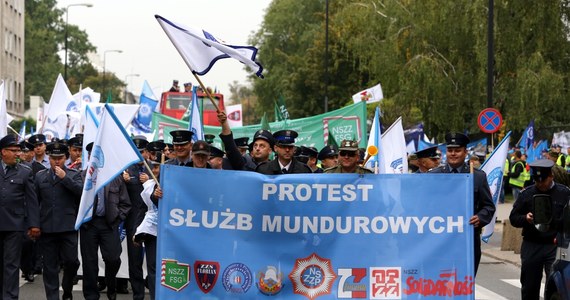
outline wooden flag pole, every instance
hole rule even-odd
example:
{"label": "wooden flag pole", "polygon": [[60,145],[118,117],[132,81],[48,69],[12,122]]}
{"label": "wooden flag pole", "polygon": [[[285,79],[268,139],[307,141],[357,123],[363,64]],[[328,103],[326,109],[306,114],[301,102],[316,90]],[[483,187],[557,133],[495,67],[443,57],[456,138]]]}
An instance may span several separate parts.
{"label": "wooden flag pole", "polygon": [[158,180],[154,174],[152,173],[152,169],[151,169],[146,161],[146,159],[143,159],[143,162],[145,166],[149,172],[151,176],[155,181],[158,187],[160,188],[160,185]]}
{"label": "wooden flag pole", "polygon": [[219,108],[215,101],[214,101],[213,97],[209,91],[204,85],[198,76],[193,72],[192,73],[198,82],[203,91],[207,94],[209,99],[216,109],[218,113],[219,112],[220,112]]}

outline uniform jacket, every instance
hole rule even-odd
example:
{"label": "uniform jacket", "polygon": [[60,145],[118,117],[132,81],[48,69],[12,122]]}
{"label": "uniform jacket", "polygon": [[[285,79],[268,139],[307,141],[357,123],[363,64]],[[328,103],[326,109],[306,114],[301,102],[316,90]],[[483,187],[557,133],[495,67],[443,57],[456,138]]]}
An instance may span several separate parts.
{"label": "uniform jacket", "polygon": [[[481,229],[492,221],[496,209],[493,201],[485,172],[478,169],[474,169],[473,172],[474,183],[473,187],[474,191],[474,213],[478,216],[480,223],[479,227],[475,228],[475,234],[481,233]],[[429,173],[451,173],[451,170],[448,164],[430,170]],[[469,173],[470,169],[468,165],[464,163],[459,169],[460,173]]]}
{"label": "uniform jacket", "polygon": [[233,136],[233,132],[228,135],[224,135],[220,134],[219,136],[223,142],[226,155],[224,159],[223,165],[223,169],[236,170],[255,171],[257,165],[253,160],[250,155],[242,155],[234,141]]}
{"label": "uniform jacket", "polygon": [[[182,163],[177,159],[179,158],[175,158],[167,160],[164,164],[171,165],[179,165]],[[190,167],[191,165],[191,159],[183,165],[186,166]]]}
{"label": "uniform jacket", "polygon": [[83,187],[83,183],[80,172],[71,169],[63,168],[66,173],[65,177],[61,179],[56,176],[55,179],[52,169],[45,169],[37,173],[35,177],[35,185],[38,196],[38,200],[40,208],[40,225],[42,232],[51,233],[74,231],[74,227],[77,215]]}
{"label": "uniform jacket", "polygon": [[39,209],[36,191],[34,186],[32,170],[28,167],[22,164],[17,164],[6,173],[2,167],[0,167],[0,231],[24,231],[32,227],[40,227],[39,216]]}
{"label": "uniform jacket", "polygon": [[[121,173],[104,187],[105,205],[105,217],[108,225],[113,227],[119,224],[120,222],[125,220],[131,208],[131,204],[125,184]],[[85,180],[86,171],[85,170],[81,172],[82,180]],[[95,216],[96,209],[96,205],[93,205],[93,216]],[[90,222],[88,222],[81,225],[84,226]]]}
{"label": "uniform jacket", "polygon": [[[530,186],[522,191],[513,205],[513,207],[509,217],[511,224],[515,227],[522,228],[522,234],[524,239],[532,242],[544,244],[552,244],[556,235],[556,229],[561,226],[563,209],[567,202],[570,196],[570,189],[563,185],[556,183],[549,191],[545,192],[539,191],[535,185]],[[537,194],[546,194],[551,196],[552,201],[553,223],[548,232],[541,232],[536,229],[534,224],[527,223],[526,218],[527,213],[533,212],[533,196]]]}
{"label": "uniform jacket", "polygon": [[[343,172],[342,171],[342,167],[339,165],[335,167],[327,168],[328,169],[324,170],[324,173],[330,174],[333,173],[345,173]],[[373,172],[369,169],[359,166],[358,165],[353,173],[360,174],[373,174]]]}
{"label": "uniform jacket", "polygon": [[[269,175],[279,175],[284,174],[280,166],[277,157],[276,159],[266,162],[260,163],[257,167],[255,171],[262,174]],[[307,165],[300,162],[293,158],[291,164],[287,173],[289,174],[312,173],[311,169]]]}

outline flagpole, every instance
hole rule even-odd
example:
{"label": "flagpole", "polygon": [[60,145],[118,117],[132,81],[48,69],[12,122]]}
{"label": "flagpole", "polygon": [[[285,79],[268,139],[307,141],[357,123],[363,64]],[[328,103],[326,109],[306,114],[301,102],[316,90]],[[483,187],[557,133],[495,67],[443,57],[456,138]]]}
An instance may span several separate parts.
{"label": "flagpole", "polygon": [[146,161],[146,159],[143,159],[143,162],[145,166],[148,169],[146,170],[150,170],[150,172],[149,172],[151,176],[155,181],[158,187],[160,188],[160,186],[159,182]]}
{"label": "flagpole", "polygon": [[198,76],[193,72],[192,73],[200,85],[202,89],[203,90],[205,91],[209,98],[211,102],[214,106],[218,112],[220,111],[218,106],[213,99],[213,97],[210,92],[206,88]]}

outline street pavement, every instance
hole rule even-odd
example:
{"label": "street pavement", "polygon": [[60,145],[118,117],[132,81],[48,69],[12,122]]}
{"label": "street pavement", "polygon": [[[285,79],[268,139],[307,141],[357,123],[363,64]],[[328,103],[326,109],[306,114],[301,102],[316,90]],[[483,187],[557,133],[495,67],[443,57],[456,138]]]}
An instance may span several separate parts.
{"label": "street pavement", "polygon": [[521,266],[520,254],[515,254],[514,251],[501,251],[501,243],[503,231],[503,221],[508,219],[514,203],[506,203],[497,205],[496,221],[495,229],[493,235],[488,243],[482,242],[482,254],[489,257],[508,263],[510,263],[519,267]]}

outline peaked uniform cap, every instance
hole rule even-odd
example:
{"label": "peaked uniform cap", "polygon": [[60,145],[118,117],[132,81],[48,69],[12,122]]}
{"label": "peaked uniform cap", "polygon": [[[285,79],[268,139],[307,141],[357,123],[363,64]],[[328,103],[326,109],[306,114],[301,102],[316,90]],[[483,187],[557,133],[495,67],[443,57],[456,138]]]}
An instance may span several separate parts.
{"label": "peaked uniform cap", "polygon": [[27,141],[34,145],[45,143],[46,143],[46,139],[45,135],[41,134],[34,134],[36,135],[32,135]]}
{"label": "peaked uniform cap", "polygon": [[466,147],[470,140],[467,136],[461,133],[447,133],[445,137],[447,147]]}
{"label": "peaked uniform cap", "polygon": [[190,142],[192,138],[193,134],[194,133],[188,130],[174,130],[176,131],[171,131],[170,133],[172,137],[172,144],[175,145],[182,145]]}
{"label": "peaked uniform cap", "polygon": [[438,152],[437,151],[438,147],[437,146],[433,146],[416,152],[415,154],[418,159],[421,158],[440,158],[440,156]]}
{"label": "peaked uniform cap", "polygon": [[19,146],[21,149],[21,145],[18,144],[16,136],[11,134],[9,134],[0,139],[0,149],[3,149],[10,146]]}
{"label": "peaked uniform cap", "polygon": [[192,146],[192,154],[199,154],[210,155],[210,146],[207,142],[202,140],[197,140]]}
{"label": "peaked uniform cap", "polygon": [[358,142],[354,140],[343,140],[341,143],[339,150],[342,151],[358,151],[359,149]]}
{"label": "peaked uniform cap", "polygon": [[253,141],[254,142],[258,139],[262,139],[268,142],[272,148],[275,144],[275,139],[272,134],[268,130],[260,129],[254,134]]}
{"label": "peaked uniform cap", "polygon": [[240,148],[247,148],[249,147],[248,143],[249,139],[248,137],[242,137],[234,139],[235,142],[237,147]]}
{"label": "peaked uniform cap", "polygon": [[295,140],[298,136],[298,132],[291,130],[281,130],[274,133],[273,136],[275,140],[277,145],[295,146]]}
{"label": "peaked uniform cap", "polygon": [[338,156],[338,150],[336,146],[334,145],[327,145],[321,149],[317,156],[319,160],[323,160],[327,158],[332,157]]}
{"label": "peaked uniform cap", "polygon": [[47,144],[46,149],[47,154],[50,156],[64,156],[68,153],[68,149],[67,145],[64,144],[59,141],[56,141],[51,143]]}

